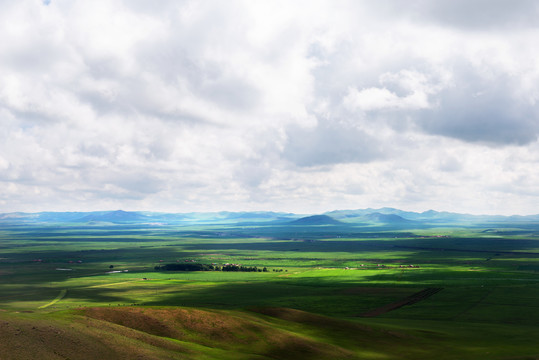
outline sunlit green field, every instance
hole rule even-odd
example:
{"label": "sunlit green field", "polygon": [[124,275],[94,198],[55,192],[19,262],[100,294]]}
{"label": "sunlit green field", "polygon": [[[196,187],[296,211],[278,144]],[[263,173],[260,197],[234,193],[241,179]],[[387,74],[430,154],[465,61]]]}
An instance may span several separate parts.
{"label": "sunlit green field", "polygon": [[[406,230],[320,226],[308,227],[235,227],[231,226],[177,227],[111,225],[82,227],[30,226],[4,227],[0,233],[0,309],[10,312],[32,312],[36,315],[93,306],[110,307],[140,306],[147,307],[175,306],[193,308],[229,310],[246,310],[262,307],[289,308],[386,328],[397,328],[420,336],[427,342],[436,341],[456,349],[469,358],[501,358],[513,356],[539,356],[539,350],[531,338],[539,339],[539,231],[529,230],[524,234],[510,234],[510,229],[493,234],[480,228],[458,228]],[[238,263],[247,266],[267,267],[268,272],[234,272],[212,271],[182,272],[154,270],[157,265],[188,261],[210,264]],[[370,318],[362,317],[366,312],[401,300],[426,288],[443,289],[432,296]]]}

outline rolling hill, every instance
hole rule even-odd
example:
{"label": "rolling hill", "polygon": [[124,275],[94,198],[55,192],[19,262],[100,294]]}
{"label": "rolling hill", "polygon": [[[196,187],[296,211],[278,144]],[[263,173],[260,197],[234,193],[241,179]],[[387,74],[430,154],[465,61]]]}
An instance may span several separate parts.
{"label": "rolling hill", "polygon": [[[382,330],[348,321],[334,319],[297,310],[281,308],[260,308],[249,311],[202,310],[193,308],[107,307],[94,307],[48,314],[24,314],[0,313],[0,353],[3,359],[115,359],[214,359],[218,360],[255,359],[328,359],[361,359],[364,352],[384,358],[393,357],[409,346],[411,339],[403,332]],[[413,357],[399,357],[404,359]]]}
{"label": "rolling hill", "polygon": [[377,212],[373,213],[371,213],[364,216],[362,218],[366,220],[382,223],[388,224],[392,224],[401,223],[399,224],[408,223],[412,223],[413,221],[404,218],[398,215],[394,214],[384,214]]}
{"label": "rolling hill", "polygon": [[327,215],[312,215],[314,216],[309,216],[305,217],[289,222],[290,225],[333,225],[344,224],[340,221],[336,220],[333,218]]}

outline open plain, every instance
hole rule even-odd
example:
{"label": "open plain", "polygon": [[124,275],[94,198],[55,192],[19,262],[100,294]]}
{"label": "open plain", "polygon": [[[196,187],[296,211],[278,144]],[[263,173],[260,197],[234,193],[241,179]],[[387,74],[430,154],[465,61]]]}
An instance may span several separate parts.
{"label": "open plain", "polygon": [[[144,224],[135,222],[63,223],[4,223],[1,230],[0,289],[0,349],[5,359],[39,358],[123,358],[248,359],[432,359],[533,359],[539,357],[539,304],[539,225],[531,222],[489,224],[429,226],[424,223],[401,224],[344,220],[329,224],[326,218],[301,218],[308,220],[191,224]],[[206,264],[214,269],[204,271],[163,271],[165,264]],[[225,264],[238,264],[238,271],[224,271]]]}

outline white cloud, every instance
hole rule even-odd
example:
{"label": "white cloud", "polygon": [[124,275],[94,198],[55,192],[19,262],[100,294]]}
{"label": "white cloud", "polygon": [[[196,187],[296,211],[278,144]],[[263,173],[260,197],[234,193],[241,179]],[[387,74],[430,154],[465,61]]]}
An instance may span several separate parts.
{"label": "white cloud", "polygon": [[171,211],[265,209],[311,212],[341,208],[392,206],[421,210],[427,208],[475,212],[536,212],[537,156],[539,73],[536,25],[530,19],[537,9],[533,2],[475,2],[464,14],[459,10],[464,2],[382,1],[218,2],[164,1],[152,6],[140,1],[27,1],[3,4],[0,29],[0,211],[79,210],[111,208],[167,210]]}
{"label": "white cloud", "polygon": [[345,106],[350,110],[370,111],[379,110],[414,110],[428,108],[429,106],[428,99],[425,93],[415,92],[405,96],[400,97],[386,88],[369,88],[359,91],[352,87],[344,99]]}

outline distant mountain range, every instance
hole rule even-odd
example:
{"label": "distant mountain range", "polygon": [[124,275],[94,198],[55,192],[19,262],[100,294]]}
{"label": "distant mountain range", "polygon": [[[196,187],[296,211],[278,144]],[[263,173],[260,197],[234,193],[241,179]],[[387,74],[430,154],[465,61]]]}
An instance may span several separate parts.
{"label": "distant mountain range", "polygon": [[528,221],[533,222],[539,221],[539,214],[523,216],[517,215],[508,216],[496,215],[475,215],[447,212],[440,212],[432,210],[421,212],[412,212],[386,207],[387,208],[374,209],[370,208],[354,210],[337,210],[325,213],[327,215],[339,220],[350,219],[369,219],[385,222],[402,222],[410,221],[434,223],[473,223],[496,222],[524,222]]}
{"label": "distant mountain range", "polygon": [[270,221],[277,222],[285,222],[294,220],[302,216],[300,215],[288,213],[264,212],[227,212],[189,213],[169,213],[147,212],[141,211],[131,212],[120,210],[114,211],[78,212],[50,212],[28,213],[17,212],[13,213],[0,213],[0,224],[13,223],[75,223],[96,224],[103,223],[126,224],[215,224],[223,223],[224,224],[233,223],[262,223]]}
{"label": "distant mountain range", "polygon": [[323,214],[307,215],[288,213],[257,211],[259,212],[222,212],[164,213],[139,211],[135,212],[118,210],[114,211],[78,212],[0,213],[0,224],[52,224],[57,223],[80,224],[101,224],[105,223],[120,224],[170,224],[185,225],[208,224],[240,224],[244,225],[269,224],[315,226],[322,225],[367,225],[386,224],[398,226],[412,226],[426,224],[436,225],[453,224],[539,222],[539,215],[519,216],[481,215],[474,215],[435,211],[431,210],[423,212],[412,212],[391,208],[372,209],[368,208],[355,210],[338,210],[327,212]]}

